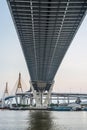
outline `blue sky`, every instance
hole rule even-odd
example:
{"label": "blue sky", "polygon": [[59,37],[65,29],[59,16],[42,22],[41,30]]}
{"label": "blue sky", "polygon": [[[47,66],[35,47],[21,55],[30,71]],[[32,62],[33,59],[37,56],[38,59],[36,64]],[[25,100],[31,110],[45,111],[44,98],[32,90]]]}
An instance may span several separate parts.
{"label": "blue sky", "polygon": [[[22,77],[24,81],[27,85],[29,88],[29,76],[26,64],[22,51],[18,38],[16,33],[12,19],[7,5],[6,0],[1,0],[0,5],[0,95],[1,95],[5,87],[5,82],[8,82],[9,84],[9,88],[10,90],[14,87],[18,77],[18,73],[20,72],[22,73]],[[61,92],[87,92],[87,16],[86,16],[75,37],[65,56],[57,73],[55,78],[54,91]]]}

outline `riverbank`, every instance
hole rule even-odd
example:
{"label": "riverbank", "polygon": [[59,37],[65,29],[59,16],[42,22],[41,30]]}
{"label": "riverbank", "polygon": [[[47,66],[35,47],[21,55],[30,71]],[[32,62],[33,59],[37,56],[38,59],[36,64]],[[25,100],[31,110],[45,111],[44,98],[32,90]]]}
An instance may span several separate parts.
{"label": "riverbank", "polygon": [[38,107],[10,107],[12,108],[8,107],[0,108],[2,110],[39,110],[42,111],[40,110],[44,111],[42,110],[49,111],[87,111],[87,110],[86,106],[85,108],[74,108],[66,106],[59,106],[57,107],[47,107],[49,108],[41,107],[42,108]]}

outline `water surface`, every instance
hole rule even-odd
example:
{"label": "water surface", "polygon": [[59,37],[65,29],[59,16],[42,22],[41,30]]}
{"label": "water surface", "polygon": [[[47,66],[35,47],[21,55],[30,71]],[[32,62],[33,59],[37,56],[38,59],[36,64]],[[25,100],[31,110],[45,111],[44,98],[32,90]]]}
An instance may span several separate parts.
{"label": "water surface", "polygon": [[39,111],[12,111],[0,110],[0,130],[87,130],[87,112],[55,112]]}

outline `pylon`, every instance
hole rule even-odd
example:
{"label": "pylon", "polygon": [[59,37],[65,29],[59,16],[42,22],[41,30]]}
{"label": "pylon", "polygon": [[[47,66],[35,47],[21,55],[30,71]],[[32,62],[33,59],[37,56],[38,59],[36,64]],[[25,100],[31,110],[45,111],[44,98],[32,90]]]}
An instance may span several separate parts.
{"label": "pylon", "polygon": [[19,93],[23,93],[23,91],[21,81],[21,73],[19,73],[18,83],[17,86],[15,94]]}
{"label": "pylon", "polygon": [[8,95],[9,97],[8,88],[8,83],[6,81],[6,86],[3,94],[2,101],[2,108],[5,107],[5,99]]}
{"label": "pylon", "polygon": [[4,91],[3,98],[7,97],[8,95],[9,97],[8,88],[8,82],[6,82],[6,86]]}

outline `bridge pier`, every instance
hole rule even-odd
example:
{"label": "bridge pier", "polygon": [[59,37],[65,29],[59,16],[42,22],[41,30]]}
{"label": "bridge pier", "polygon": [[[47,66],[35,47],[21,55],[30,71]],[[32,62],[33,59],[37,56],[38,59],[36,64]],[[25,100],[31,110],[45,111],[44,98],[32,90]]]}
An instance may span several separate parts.
{"label": "bridge pier", "polygon": [[67,96],[67,100],[68,104],[70,103],[69,96]]}
{"label": "bridge pier", "polygon": [[[50,98],[53,86],[53,83],[51,83],[49,88],[47,92],[46,98],[45,98],[43,102],[43,97],[46,90],[45,91],[45,87],[42,87],[45,85],[41,86],[37,86],[37,89],[39,90],[35,90],[33,83],[34,82],[30,82],[30,85],[32,86],[30,86],[33,92],[33,95],[36,103],[36,107],[43,108],[44,107],[48,107],[48,106],[50,103]],[[37,84],[43,85],[42,84],[48,85],[45,83],[41,83],[43,82]]]}
{"label": "bridge pier", "polygon": [[5,101],[3,97],[1,107],[4,108],[5,106]]}
{"label": "bridge pier", "polygon": [[52,90],[53,88],[53,84],[52,84],[47,94],[46,98],[44,102],[44,106],[47,106],[51,104],[51,98],[50,100]]}

